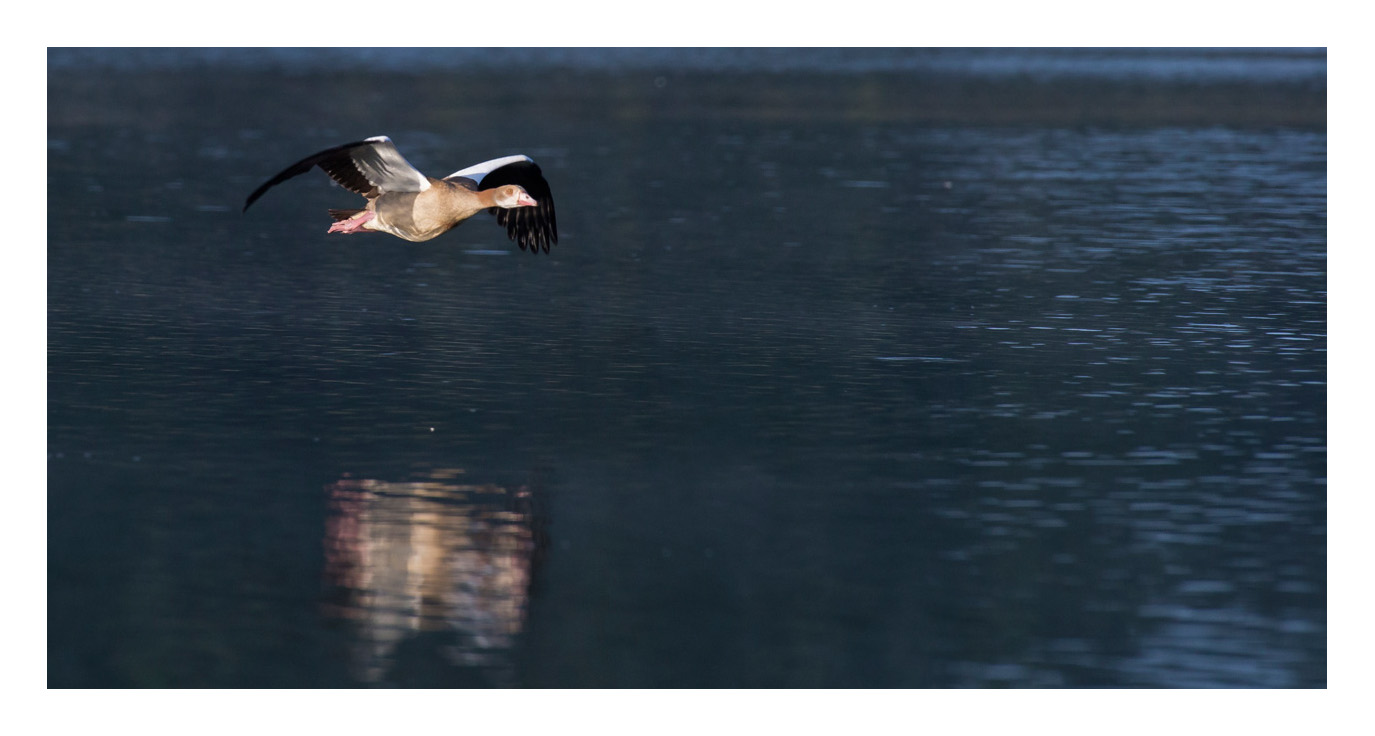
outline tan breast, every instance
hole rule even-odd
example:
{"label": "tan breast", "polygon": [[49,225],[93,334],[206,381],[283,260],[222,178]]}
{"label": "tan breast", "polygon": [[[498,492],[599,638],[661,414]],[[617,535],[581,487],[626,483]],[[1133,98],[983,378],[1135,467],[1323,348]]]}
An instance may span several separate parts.
{"label": "tan breast", "polygon": [[413,242],[422,242],[436,237],[483,210],[478,194],[450,182],[429,178],[431,186],[423,192],[394,192],[382,194],[369,202],[369,208],[375,212],[376,218],[365,226],[370,229],[387,232]]}

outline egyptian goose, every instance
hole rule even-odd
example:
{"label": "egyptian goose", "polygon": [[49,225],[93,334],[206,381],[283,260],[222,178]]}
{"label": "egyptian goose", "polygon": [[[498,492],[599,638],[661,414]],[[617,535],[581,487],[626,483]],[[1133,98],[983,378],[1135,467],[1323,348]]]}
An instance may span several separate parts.
{"label": "egyptian goose", "polygon": [[388,137],[380,136],[331,148],[301,160],[270,179],[248,196],[243,212],[272,187],[318,166],[338,184],[368,200],[365,209],[328,210],[336,221],[327,232],[344,234],[385,232],[413,242],[429,241],[483,210],[489,210],[522,250],[547,252],[558,239],[553,198],[548,184],[535,162],[525,155],[507,156],[471,166],[439,179],[425,176],[406,161]]}

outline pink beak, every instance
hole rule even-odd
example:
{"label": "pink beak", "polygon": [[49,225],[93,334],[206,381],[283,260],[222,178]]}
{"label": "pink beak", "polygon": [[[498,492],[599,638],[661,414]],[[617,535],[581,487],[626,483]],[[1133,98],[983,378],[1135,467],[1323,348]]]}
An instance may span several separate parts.
{"label": "pink beak", "polygon": [[522,192],[518,195],[517,206],[537,206],[537,202],[526,193]]}

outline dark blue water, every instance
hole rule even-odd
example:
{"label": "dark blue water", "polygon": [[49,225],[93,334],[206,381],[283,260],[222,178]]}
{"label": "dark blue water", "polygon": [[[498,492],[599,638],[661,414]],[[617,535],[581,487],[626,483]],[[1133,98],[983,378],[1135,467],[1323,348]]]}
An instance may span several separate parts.
{"label": "dark blue water", "polygon": [[[48,669],[50,686],[1322,687],[1326,685],[1326,193],[1325,54],[1304,51],[542,52],[514,70],[470,75],[443,54],[369,52],[347,83],[325,65],[349,63],[336,52],[87,51],[50,53],[48,319]],[[353,201],[318,172],[280,187],[242,216],[243,196],[286,164],[331,144],[387,133],[415,165],[434,174],[521,151],[540,161],[557,197],[561,239],[551,256],[521,254],[493,223],[476,220],[430,243],[327,235],[327,209]]]}

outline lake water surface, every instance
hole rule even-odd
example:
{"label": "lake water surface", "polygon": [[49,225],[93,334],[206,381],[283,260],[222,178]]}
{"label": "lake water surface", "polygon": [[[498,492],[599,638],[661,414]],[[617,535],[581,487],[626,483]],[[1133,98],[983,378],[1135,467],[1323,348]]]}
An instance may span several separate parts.
{"label": "lake water surface", "polygon": [[[1326,685],[1326,84],[1323,52],[965,52],[964,58],[904,52],[645,53],[547,52],[515,70],[474,74],[457,51],[414,69],[380,51],[345,80],[330,52],[54,52],[50,52],[48,167],[48,673],[50,687],[522,686],[527,687],[1321,687]],[[316,172],[279,187],[242,215],[246,193],[290,162],[329,146],[379,133],[391,136],[412,163],[434,176],[515,151],[539,160],[556,196],[561,240],[550,256],[521,253],[485,215],[430,243],[327,235],[327,209],[357,200]]]}

